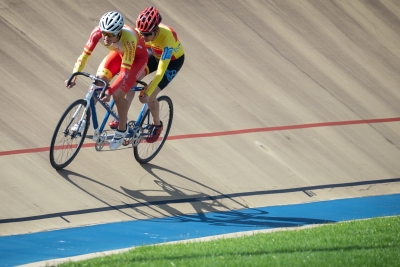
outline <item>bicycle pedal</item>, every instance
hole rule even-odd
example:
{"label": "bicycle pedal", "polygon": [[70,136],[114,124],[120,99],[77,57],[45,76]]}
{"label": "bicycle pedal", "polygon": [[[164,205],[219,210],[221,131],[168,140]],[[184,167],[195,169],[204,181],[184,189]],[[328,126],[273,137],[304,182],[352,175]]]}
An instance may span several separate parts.
{"label": "bicycle pedal", "polygon": [[122,142],[122,146],[127,146],[131,144],[132,144],[132,140],[130,138],[129,140],[125,140]]}
{"label": "bicycle pedal", "polygon": [[128,131],[128,132],[125,137],[126,138],[132,138],[133,136],[133,131]]}
{"label": "bicycle pedal", "polygon": [[114,134],[108,134],[106,138],[105,137],[106,141],[108,140],[112,140],[114,136]]}

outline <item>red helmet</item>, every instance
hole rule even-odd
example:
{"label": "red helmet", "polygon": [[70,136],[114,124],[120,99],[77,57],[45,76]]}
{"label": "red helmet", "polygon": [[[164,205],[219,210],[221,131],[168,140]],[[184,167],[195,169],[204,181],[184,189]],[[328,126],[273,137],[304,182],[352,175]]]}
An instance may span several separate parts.
{"label": "red helmet", "polygon": [[162,20],[162,18],[158,11],[155,7],[149,7],[145,9],[139,14],[139,15],[136,21],[136,27],[140,32],[147,33],[156,30],[159,24]]}

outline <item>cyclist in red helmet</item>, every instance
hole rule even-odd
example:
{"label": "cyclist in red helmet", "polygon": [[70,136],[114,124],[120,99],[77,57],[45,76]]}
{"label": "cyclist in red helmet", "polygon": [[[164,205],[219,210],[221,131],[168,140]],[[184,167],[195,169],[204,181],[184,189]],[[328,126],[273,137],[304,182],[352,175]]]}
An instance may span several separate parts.
{"label": "cyclist in red helmet", "polygon": [[[157,140],[163,128],[163,124],[159,116],[159,105],[156,99],[158,94],[170,83],[180,70],[184,62],[184,51],[182,45],[177,36],[176,32],[170,27],[161,23],[162,19],[161,15],[155,7],[149,7],[141,11],[136,21],[136,29],[144,38],[148,52],[148,61],[146,69],[142,73],[138,79],[142,79],[151,72],[156,72],[151,82],[148,86],[144,95],[139,97],[140,102],[148,104],[154,122],[151,134],[146,141],[150,143],[157,141]],[[134,92],[129,92],[126,97],[129,106],[134,96]],[[113,121],[109,123],[111,128],[118,126],[118,122]]]}
{"label": "cyclist in red helmet", "polygon": [[[144,70],[147,64],[148,55],[145,44],[144,39],[138,31],[124,24],[123,16],[118,12],[111,11],[104,14],[100,20],[99,25],[94,28],[84,48],[83,52],[79,57],[74,67],[73,72],[82,71],[84,68],[89,57],[92,53],[98,43],[100,43],[110,50],[108,54],[103,60],[97,70],[97,76],[108,83],[119,73],[118,77],[114,81],[106,92],[106,96],[101,100],[109,102],[111,94],[117,107],[119,119],[121,123],[117,128],[111,141],[109,147],[113,150],[119,147],[122,143],[128,131],[127,124],[127,116],[129,105],[125,98],[126,94],[139,78],[139,76]],[[80,131],[86,126],[84,120],[78,130],[78,124],[73,126],[71,130]],[[72,88],[75,84],[75,78],[69,86],[65,81],[68,88]]]}

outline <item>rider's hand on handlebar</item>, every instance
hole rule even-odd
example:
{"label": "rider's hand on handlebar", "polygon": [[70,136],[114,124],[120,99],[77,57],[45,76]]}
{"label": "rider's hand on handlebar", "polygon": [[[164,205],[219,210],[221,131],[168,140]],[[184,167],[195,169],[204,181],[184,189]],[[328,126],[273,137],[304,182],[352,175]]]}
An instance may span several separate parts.
{"label": "rider's hand on handlebar", "polygon": [[142,91],[140,91],[139,100],[140,102],[144,104],[145,103],[147,103],[148,99],[148,95],[144,92],[147,90],[147,86],[146,85]]}
{"label": "rider's hand on handlebar", "polygon": [[65,81],[65,84],[68,89],[70,89],[74,86],[76,85],[75,79],[76,81],[75,77],[74,77],[71,82],[69,86],[68,84],[68,80]]}
{"label": "rider's hand on handlebar", "polygon": [[146,93],[144,93],[144,94],[139,96],[139,101],[144,104],[145,103],[149,102],[148,101],[148,97]]}
{"label": "rider's hand on handlebar", "polygon": [[101,101],[105,102],[109,102],[111,98],[111,94],[110,96],[107,91],[106,91],[103,98],[101,98]]}

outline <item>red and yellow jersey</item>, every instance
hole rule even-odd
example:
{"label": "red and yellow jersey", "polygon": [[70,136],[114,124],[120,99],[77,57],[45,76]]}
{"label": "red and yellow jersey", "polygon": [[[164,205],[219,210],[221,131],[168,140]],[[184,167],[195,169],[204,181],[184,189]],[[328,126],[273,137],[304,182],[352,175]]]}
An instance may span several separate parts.
{"label": "red and yellow jersey", "polygon": [[99,42],[111,51],[115,51],[122,56],[121,69],[121,73],[119,74],[128,73],[124,70],[130,70],[134,61],[136,48],[138,41],[142,39],[139,35],[137,31],[130,27],[126,25],[124,25],[121,36],[118,42],[114,43],[108,46],[105,45],[102,36],[101,30],[99,26],[95,27],[91,34],[89,39],[84,48],[83,53],[79,57],[74,67],[73,72],[82,71],[84,68],[88,59]]}
{"label": "red and yellow jersey", "polygon": [[146,47],[151,50],[152,54],[159,60],[159,62],[156,74],[148,88],[146,92],[147,95],[151,95],[161,80],[167,68],[170,61],[180,58],[184,53],[184,51],[175,31],[170,27],[163,24],[159,24],[159,32],[157,37],[152,41],[146,43]]}

